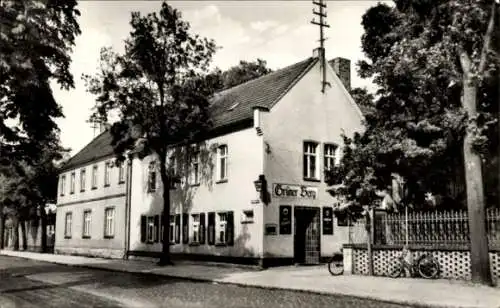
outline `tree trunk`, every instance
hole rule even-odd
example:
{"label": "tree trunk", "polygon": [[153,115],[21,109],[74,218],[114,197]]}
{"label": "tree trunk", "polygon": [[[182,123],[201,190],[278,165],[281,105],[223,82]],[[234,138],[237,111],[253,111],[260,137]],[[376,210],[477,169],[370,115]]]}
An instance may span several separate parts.
{"label": "tree trunk", "polygon": [[22,238],[22,246],[23,250],[27,250],[27,239],[26,226],[26,222],[27,221],[24,220],[20,221],[20,222]]}
{"label": "tree trunk", "polygon": [[[481,161],[479,154],[473,150],[473,136],[471,131],[467,128],[463,145],[465,176],[467,199],[468,216],[470,235],[470,248],[471,274],[472,282],[488,285],[492,285],[492,279],[490,267],[488,243],[486,228],[485,203]],[[467,113],[470,119],[477,117],[477,85],[473,82],[470,72],[470,58],[465,53],[461,53],[461,60],[463,71],[463,91],[462,104]]]}
{"label": "tree trunk", "polygon": [[160,172],[163,188],[163,209],[162,222],[163,230],[162,253],[158,265],[162,266],[169,265],[173,265],[170,255],[170,195],[171,179],[167,172],[166,163],[166,154],[159,154],[160,164]]}
{"label": "tree trunk", "polygon": [[3,223],[5,222],[4,218],[3,209],[4,207],[2,203],[0,203],[0,249],[4,249],[4,232],[5,234],[4,228],[5,224]]}
{"label": "tree trunk", "polygon": [[40,211],[41,231],[41,239],[40,243],[41,247],[41,252],[43,253],[47,252],[47,219],[45,210],[44,206],[40,206]]}
{"label": "tree trunk", "polygon": [[13,233],[12,237],[13,245],[13,249],[14,251],[18,251],[19,249],[19,219],[15,215],[11,217],[12,221],[12,229]]}

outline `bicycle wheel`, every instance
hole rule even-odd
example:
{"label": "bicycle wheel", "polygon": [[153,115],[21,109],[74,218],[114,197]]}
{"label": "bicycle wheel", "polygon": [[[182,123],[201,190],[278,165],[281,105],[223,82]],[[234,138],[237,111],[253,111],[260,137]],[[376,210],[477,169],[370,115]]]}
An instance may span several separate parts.
{"label": "bicycle wheel", "polygon": [[427,279],[434,279],[438,277],[440,270],[439,264],[436,259],[429,255],[426,255],[420,259],[417,266],[420,276]]}
{"label": "bicycle wheel", "polygon": [[397,264],[389,271],[388,276],[392,278],[396,278],[400,277],[403,271],[403,268],[401,264]]}
{"label": "bicycle wheel", "polygon": [[328,263],[328,269],[331,275],[335,276],[343,274],[344,269],[343,267],[343,263],[341,263],[337,261],[331,259]]}

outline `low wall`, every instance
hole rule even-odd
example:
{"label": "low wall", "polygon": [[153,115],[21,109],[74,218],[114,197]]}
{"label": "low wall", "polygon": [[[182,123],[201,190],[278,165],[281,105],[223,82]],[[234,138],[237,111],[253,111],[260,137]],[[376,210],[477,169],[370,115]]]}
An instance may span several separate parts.
{"label": "low wall", "polygon": [[[430,252],[437,260],[441,270],[439,278],[471,280],[470,263],[470,252],[468,247],[440,248],[432,248],[426,247],[410,246],[414,260],[424,253]],[[362,244],[348,244],[343,247],[344,257],[344,265],[346,273],[364,275],[368,275],[368,253],[366,245]],[[394,246],[373,246],[373,268],[375,276],[387,276],[389,271],[397,262],[397,258],[401,253],[402,247]],[[489,255],[492,275],[497,281],[500,277],[500,250],[490,250]]]}

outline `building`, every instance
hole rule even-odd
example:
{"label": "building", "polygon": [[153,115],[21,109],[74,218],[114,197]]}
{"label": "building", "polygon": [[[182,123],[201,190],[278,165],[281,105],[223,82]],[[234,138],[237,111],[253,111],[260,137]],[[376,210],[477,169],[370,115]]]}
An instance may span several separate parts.
{"label": "building", "polygon": [[106,131],[97,136],[94,140],[66,162],[62,168],[59,176],[56,221],[55,253],[111,257],[122,258],[125,254],[125,246],[126,180],[126,163],[116,165],[111,144],[111,135]]}
{"label": "building", "polygon": [[[324,170],[338,163],[342,147],[342,134],[350,135],[362,129],[362,113],[347,91],[350,86],[350,61],[339,58],[324,66],[317,49],[313,57],[219,93],[214,98],[211,107],[214,126],[209,139],[205,141],[190,163],[190,168],[181,184],[172,191],[171,213],[169,222],[171,250],[174,256],[207,260],[268,265],[291,263],[316,263],[338,251],[347,240],[347,227],[332,215],[333,200],[324,181]],[[93,195],[71,194],[58,200],[56,252],[98,252],[104,255],[119,256],[125,253],[129,256],[158,256],[161,251],[163,226],[161,220],[163,206],[160,179],[156,170],[158,164],[151,156],[143,159],[133,158],[130,162],[128,185],[117,184],[118,168],[111,168],[111,188],[99,183]],[[60,179],[62,186],[69,177],[69,186],[73,187],[81,167],[105,169],[113,151],[103,144],[110,134],[104,133],[69,161]],[[115,209],[113,219],[117,231],[113,242],[106,241],[104,215],[109,206]],[[89,239],[84,238],[87,210],[91,213],[91,234]],[[74,238],[67,239],[62,232],[68,222],[67,213],[71,213],[70,225]],[[333,68],[335,65],[340,68],[338,77]],[[100,173],[97,177],[105,181],[106,175]]]}

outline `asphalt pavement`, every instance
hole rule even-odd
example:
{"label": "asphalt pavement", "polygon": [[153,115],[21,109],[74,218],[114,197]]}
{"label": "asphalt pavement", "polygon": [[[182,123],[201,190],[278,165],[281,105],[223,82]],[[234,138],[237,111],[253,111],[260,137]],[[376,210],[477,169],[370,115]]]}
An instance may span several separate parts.
{"label": "asphalt pavement", "polygon": [[11,257],[0,256],[0,308],[21,307],[165,307],[173,308],[202,307],[301,307],[385,307],[389,308],[404,307],[415,307],[344,296],[334,296],[287,291],[190,281],[181,279],[79,268]]}

